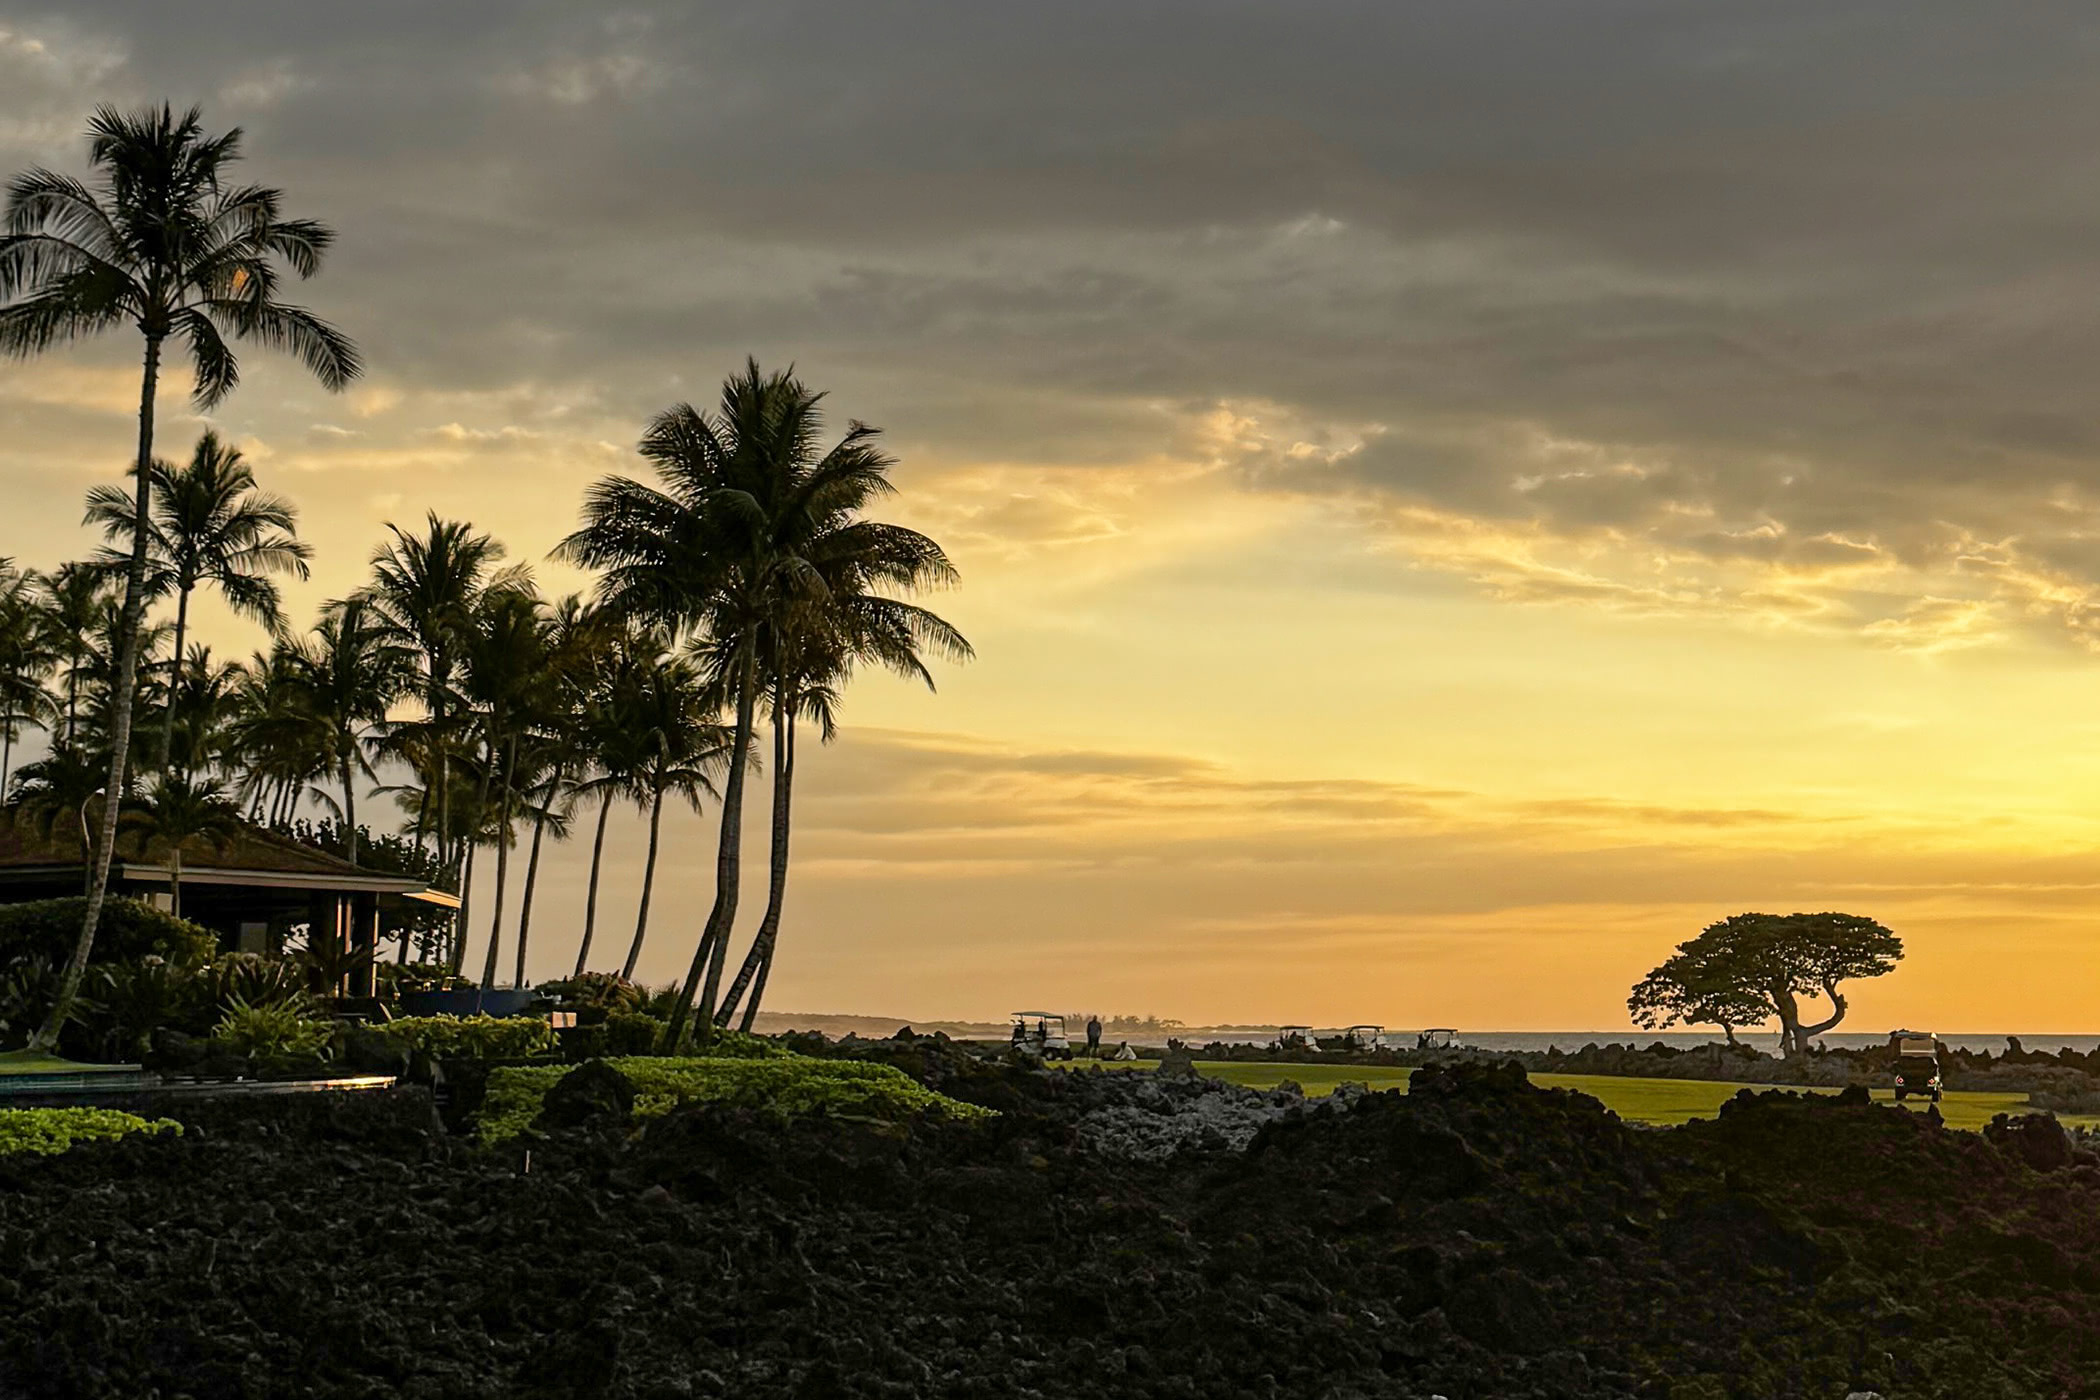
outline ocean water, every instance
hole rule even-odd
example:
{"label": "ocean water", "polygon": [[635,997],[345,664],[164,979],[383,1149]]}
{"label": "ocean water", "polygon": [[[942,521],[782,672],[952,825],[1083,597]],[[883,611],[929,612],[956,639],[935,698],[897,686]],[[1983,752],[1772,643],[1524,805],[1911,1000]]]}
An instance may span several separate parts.
{"label": "ocean water", "polygon": [[[1647,1032],[1632,1030],[1510,1031],[1460,1031],[1461,1043],[1472,1048],[1516,1051],[1577,1050],[1588,1044],[1622,1044],[1643,1048],[1659,1042],[1674,1048],[1687,1049],[1722,1041],[1719,1035],[1701,1032]],[[1938,1037],[1949,1049],[2003,1053],[2008,1047],[2008,1034],[2017,1035],[2024,1050],[2051,1053],[2067,1048],[2084,1054],[2100,1047],[2100,1034],[1939,1032]],[[1834,1032],[1816,1038],[1830,1049],[1862,1049],[1886,1046],[1889,1036],[1884,1032]],[[1779,1053],[1777,1032],[1738,1033],[1738,1042],[1769,1054]],[[1222,1034],[1212,1038],[1199,1031],[1190,1034],[1191,1043],[1200,1045],[1213,1038],[1231,1043],[1267,1044],[1272,1037],[1260,1034]],[[1417,1032],[1412,1029],[1386,1028],[1387,1043],[1400,1049],[1413,1046]]]}

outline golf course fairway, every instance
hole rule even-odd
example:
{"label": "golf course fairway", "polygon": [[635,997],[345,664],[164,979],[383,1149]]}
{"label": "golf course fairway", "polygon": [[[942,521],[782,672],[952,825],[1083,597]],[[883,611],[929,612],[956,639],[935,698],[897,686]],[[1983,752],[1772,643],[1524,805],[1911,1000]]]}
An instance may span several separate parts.
{"label": "golf course fairway", "polygon": [[[1756,1091],[1774,1087],[1715,1081],[1585,1075],[1532,1074],[1530,1082],[1542,1088],[1571,1089],[1594,1097],[1627,1122],[1672,1126],[1695,1118],[1715,1116],[1721,1104],[1746,1088]],[[1343,1083],[1361,1083],[1374,1090],[1404,1088],[1414,1070],[1394,1067],[1198,1060],[1194,1066],[1200,1074],[1253,1088],[1272,1088],[1287,1080],[1297,1083],[1310,1096],[1324,1096]],[[1998,1113],[2019,1114],[2028,1111],[2024,1093],[1949,1091],[1939,1106],[1948,1127],[1978,1130]],[[1077,1062],[1068,1066],[1076,1071],[1153,1070],[1159,1062]],[[2067,1124],[2093,1124],[2100,1119],[2058,1115]],[[1893,1103],[1892,1091],[1877,1088],[1872,1096],[1878,1101]],[[1927,1105],[1911,1100],[1906,1106],[1922,1113]],[[1836,1093],[1835,1089],[1811,1088],[1799,1092]]]}

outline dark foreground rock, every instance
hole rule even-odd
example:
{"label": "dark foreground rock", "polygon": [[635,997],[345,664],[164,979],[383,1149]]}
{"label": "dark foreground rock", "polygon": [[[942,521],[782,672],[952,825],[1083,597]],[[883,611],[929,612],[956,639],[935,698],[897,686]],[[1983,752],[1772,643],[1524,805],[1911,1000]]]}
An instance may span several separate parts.
{"label": "dark foreground rock", "polygon": [[[1717,1120],[1663,1133],[1629,1129],[1585,1096],[1533,1089],[1515,1069],[1424,1070],[1412,1090],[1319,1107],[1256,1095],[1212,1109],[1120,1079],[982,1066],[916,1045],[898,1050],[949,1093],[1002,1109],[986,1124],[778,1121],[718,1108],[688,1110],[624,1131],[618,1085],[582,1077],[548,1121],[576,1124],[489,1153],[444,1135],[414,1096],[197,1124],[184,1138],[98,1144],[55,1159],[0,1162],[0,1395],[34,1397],[867,1397],[1504,1398],[2029,1397],[2100,1395],[2100,1173],[2084,1150],[2013,1119],[1991,1140],[1883,1106],[1742,1095]],[[1202,1119],[1165,1157],[1138,1113]],[[1265,1117],[1244,1148],[1232,1144],[1256,1099]]]}

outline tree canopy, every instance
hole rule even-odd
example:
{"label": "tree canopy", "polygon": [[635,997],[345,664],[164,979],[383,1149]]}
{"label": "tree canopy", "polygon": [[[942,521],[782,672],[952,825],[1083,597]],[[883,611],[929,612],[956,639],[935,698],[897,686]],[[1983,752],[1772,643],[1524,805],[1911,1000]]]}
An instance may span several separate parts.
{"label": "tree canopy", "polygon": [[[1839,1025],[1848,1010],[1842,983],[1887,974],[1903,954],[1899,937],[1871,918],[1842,912],[1778,914],[1742,913],[1710,925],[1635,985],[1627,1003],[1635,1024],[1653,1030],[1680,1023],[1720,1025],[1732,1043],[1735,1027],[1779,1020],[1786,1054],[1807,1053],[1810,1039]],[[1813,1025],[1802,1024],[1799,997],[1820,995],[1829,1003],[1830,1015]]]}

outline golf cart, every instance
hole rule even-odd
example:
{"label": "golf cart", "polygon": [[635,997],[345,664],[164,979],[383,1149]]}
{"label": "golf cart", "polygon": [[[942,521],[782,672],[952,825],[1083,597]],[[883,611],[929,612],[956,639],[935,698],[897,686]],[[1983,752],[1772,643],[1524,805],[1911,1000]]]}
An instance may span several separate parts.
{"label": "golf cart", "polygon": [[1416,1049],[1421,1050],[1455,1050],[1463,1048],[1459,1038],[1459,1032],[1454,1028],[1432,1028],[1421,1031],[1418,1035]]}
{"label": "golf cart", "polygon": [[1943,1072],[1939,1054],[1939,1043],[1932,1033],[1899,1030],[1891,1033],[1890,1044],[1895,1053],[1893,1079],[1895,1100],[1900,1103],[1911,1095],[1926,1095],[1934,1103],[1941,1101],[1943,1089]]}
{"label": "golf cart", "polygon": [[1281,1051],[1288,1050],[1317,1051],[1319,1047],[1311,1025],[1287,1025],[1279,1028],[1278,1036],[1270,1048]]}
{"label": "golf cart", "polygon": [[1354,1052],[1371,1052],[1385,1048],[1383,1025],[1362,1023],[1347,1027],[1342,1035],[1343,1049]]}
{"label": "golf cart", "polygon": [[1047,1061],[1052,1059],[1069,1061],[1074,1058],[1066,1034],[1064,1017],[1058,1014],[1038,1011],[1010,1012],[1012,1048],[1020,1052]]}

